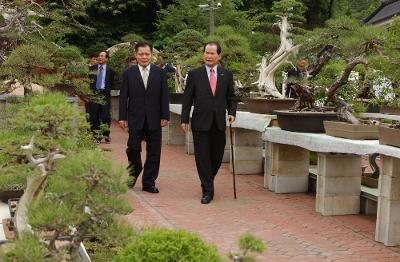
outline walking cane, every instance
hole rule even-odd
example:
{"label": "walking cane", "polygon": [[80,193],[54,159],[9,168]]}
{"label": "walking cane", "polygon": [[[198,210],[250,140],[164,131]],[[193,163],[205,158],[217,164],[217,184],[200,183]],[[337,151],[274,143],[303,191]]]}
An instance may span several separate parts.
{"label": "walking cane", "polygon": [[234,199],[238,198],[237,197],[236,194],[236,190],[235,173],[235,165],[234,158],[233,143],[232,126],[230,122],[229,124],[230,137],[231,151],[231,159],[233,175],[233,181],[234,195]]}

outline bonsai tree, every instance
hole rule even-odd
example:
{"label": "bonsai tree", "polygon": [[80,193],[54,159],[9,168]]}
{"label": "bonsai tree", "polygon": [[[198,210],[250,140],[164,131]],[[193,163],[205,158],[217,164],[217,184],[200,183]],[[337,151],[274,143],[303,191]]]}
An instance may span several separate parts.
{"label": "bonsai tree", "polygon": [[230,253],[229,256],[234,262],[254,262],[257,260],[252,256],[248,255],[249,252],[260,253],[260,254],[265,251],[265,245],[262,240],[258,239],[253,235],[249,233],[244,233],[240,238],[238,242],[239,249],[242,251],[241,254],[237,253]]}
{"label": "bonsai tree", "polygon": [[7,85],[0,87],[0,93],[6,93],[11,92],[17,85],[11,85],[17,82],[23,87],[26,94],[30,93],[34,84],[42,86],[42,90],[55,90],[67,92],[70,95],[87,96],[91,96],[92,92],[89,86],[90,82],[88,76],[88,70],[84,59],[77,48],[72,47],[48,48],[39,45],[31,44],[23,44],[14,49],[6,60],[0,67],[0,77],[10,80]]}
{"label": "bonsai tree", "polygon": [[[306,77],[293,85],[293,87],[299,97],[299,100],[295,107],[296,110],[316,110],[315,102],[316,100],[315,93],[322,90],[326,95],[326,101],[338,106],[338,114],[340,118],[351,123],[359,123],[359,121],[353,114],[354,110],[346,101],[346,97],[339,96],[339,92],[344,86],[348,84],[351,73],[356,70],[363,71],[367,74],[383,73],[387,76],[391,75],[387,70],[378,72],[379,69],[383,69],[382,64],[394,64],[388,56],[390,51],[384,47],[387,43],[387,35],[384,29],[376,27],[361,25],[359,22],[346,17],[342,17],[337,19],[327,21],[326,27],[321,29],[317,29],[301,38],[304,43],[300,49],[301,55],[308,54],[312,54],[313,63],[308,66]],[[334,64],[340,67],[340,73],[336,75],[333,81],[323,76],[329,72],[328,68]]]}
{"label": "bonsai tree", "polygon": [[6,113],[6,118],[0,128],[0,158],[1,162],[0,175],[0,189],[15,188],[24,188],[26,181],[26,177],[30,174],[40,174],[41,172],[36,171],[36,166],[29,159],[26,151],[21,147],[29,144],[34,136],[34,148],[30,154],[42,156],[47,155],[51,152],[57,152],[65,154],[69,150],[75,150],[78,148],[94,148],[94,142],[88,130],[89,128],[84,115],[76,111],[66,100],[65,96],[59,93],[46,94],[48,95],[28,97],[17,103],[8,105]]}
{"label": "bonsai tree", "polygon": [[186,65],[185,61],[196,55],[205,42],[204,36],[199,32],[195,30],[191,29],[185,29],[178,33],[172,38],[174,40],[163,50],[164,58],[165,59],[175,64],[177,69],[174,78],[174,82],[175,92],[183,92],[184,87],[183,85],[184,81],[184,77],[186,73]]}
{"label": "bonsai tree", "polygon": [[[14,249],[5,255],[10,260],[24,261],[25,254],[20,252],[24,247],[28,250],[35,250],[37,256],[50,261],[75,261],[82,241],[90,241],[89,249],[96,253],[96,257],[108,257],[116,247],[123,245],[132,234],[127,226],[114,220],[116,214],[126,214],[130,210],[119,196],[127,190],[123,170],[114,168],[111,163],[99,152],[93,151],[94,143],[84,116],[75,109],[67,102],[64,95],[57,93],[52,93],[41,96],[34,96],[19,104],[12,106],[12,112],[7,119],[6,126],[1,128],[0,137],[5,138],[0,144],[0,158],[6,160],[0,174],[6,176],[10,184],[14,182],[11,170],[27,170],[24,174],[28,181],[25,192],[20,201],[15,217],[17,234],[19,238]],[[61,236],[70,240],[64,245],[55,244]],[[49,240],[48,245],[42,240]]]}
{"label": "bonsai tree", "polygon": [[289,56],[298,49],[299,45],[294,45],[290,37],[293,26],[292,23],[300,24],[304,22],[305,20],[303,16],[306,10],[306,8],[303,3],[296,0],[281,0],[273,3],[272,12],[269,16],[276,16],[281,20],[276,24],[280,30],[280,45],[278,49],[267,62],[267,57],[263,55],[259,70],[260,72],[259,79],[253,84],[257,84],[260,93],[264,96],[270,96],[278,98],[282,98],[285,96],[279,92],[275,84],[275,73],[282,64],[289,62]]}

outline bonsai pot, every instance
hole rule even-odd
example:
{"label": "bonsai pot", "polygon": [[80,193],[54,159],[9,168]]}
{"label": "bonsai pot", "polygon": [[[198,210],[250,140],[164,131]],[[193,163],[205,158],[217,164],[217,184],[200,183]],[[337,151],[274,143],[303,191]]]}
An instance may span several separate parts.
{"label": "bonsai pot", "polygon": [[384,126],[379,126],[379,143],[385,145],[389,145],[393,146],[400,147],[400,129],[392,128]]}
{"label": "bonsai pot", "polygon": [[274,111],[277,116],[279,127],[284,130],[295,132],[323,133],[325,132],[323,121],[327,120],[330,121],[336,121],[338,120],[336,112],[323,112],[301,111],[303,112],[277,110]]}
{"label": "bonsai pot", "polygon": [[273,114],[274,109],[275,110],[284,110],[289,109],[294,106],[297,100],[295,99],[284,99],[264,98],[247,98],[243,99],[247,108],[249,112],[263,114]]}
{"label": "bonsai pot", "polygon": [[169,93],[169,96],[170,104],[182,104],[183,100],[183,93]]}
{"label": "bonsai pot", "polygon": [[17,189],[15,190],[8,190],[0,191],[0,201],[6,202],[10,199],[19,198],[23,195],[24,191],[23,189],[17,190]]}
{"label": "bonsai pot", "polygon": [[334,121],[324,121],[324,127],[327,135],[344,138],[356,140],[374,139],[378,139],[378,126],[374,125],[358,124],[353,124],[344,122]]}
{"label": "bonsai pot", "polygon": [[384,105],[385,106],[381,106],[380,110],[380,114],[381,113],[387,114],[400,115],[400,108],[393,107]]}

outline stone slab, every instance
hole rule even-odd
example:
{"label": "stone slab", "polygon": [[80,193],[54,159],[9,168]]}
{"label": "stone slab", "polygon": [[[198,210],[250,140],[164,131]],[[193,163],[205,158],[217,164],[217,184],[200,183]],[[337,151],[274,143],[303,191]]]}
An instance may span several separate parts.
{"label": "stone slab", "polygon": [[262,136],[263,140],[281,144],[286,144],[301,147],[311,151],[320,152],[342,153],[362,155],[377,153],[398,158],[400,158],[400,148],[384,145],[380,145],[378,140],[353,140],[328,136],[329,135],[324,134],[304,133],[284,131],[277,127],[268,127]]}

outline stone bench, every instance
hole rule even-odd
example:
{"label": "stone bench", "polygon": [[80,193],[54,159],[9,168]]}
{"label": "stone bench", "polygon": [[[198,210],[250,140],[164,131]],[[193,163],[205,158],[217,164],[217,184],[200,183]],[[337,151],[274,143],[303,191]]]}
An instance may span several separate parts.
{"label": "stone bench", "polygon": [[361,156],[375,153],[379,153],[381,158],[381,165],[377,199],[378,200],[376,230],[375,239],[389,246],[400,245],[400,148],[382,145],[376,140],[353,140],[333,137],[323,134],[289,132],[274,127],[266,129],[262,136],[266,143],[266,149],[264,181],[264,186],[270,190],[279,193],[307,192],[308,188],[309,162],[309,151],[318,152],[316,211],[324,215],[335,215],[358,214],[360,210],[361,176]]}
{"label": "stone bench", "polygon": [[[272,120],[276,119],[276,116],[270,115],[254,114],[254,113],[238,111],[236,116],[236,120],[232,125],[232,135],[234,152],[235,170],[236,174],[252,174],[263,173],[263,142],[261,138],[262,133],[270,124]],[[170,104],[170,110],[171,114],[168,133],[168,143],[185,145],[188,154],[194,154],[193,143],[191,131],[185,134],[181,129],[180,125],[181,105],[177,104]],[[229,128],[227,128],[226,137],[227,140],[223,162],[230,162],[231,157],[230,146],[230,139]]]}

